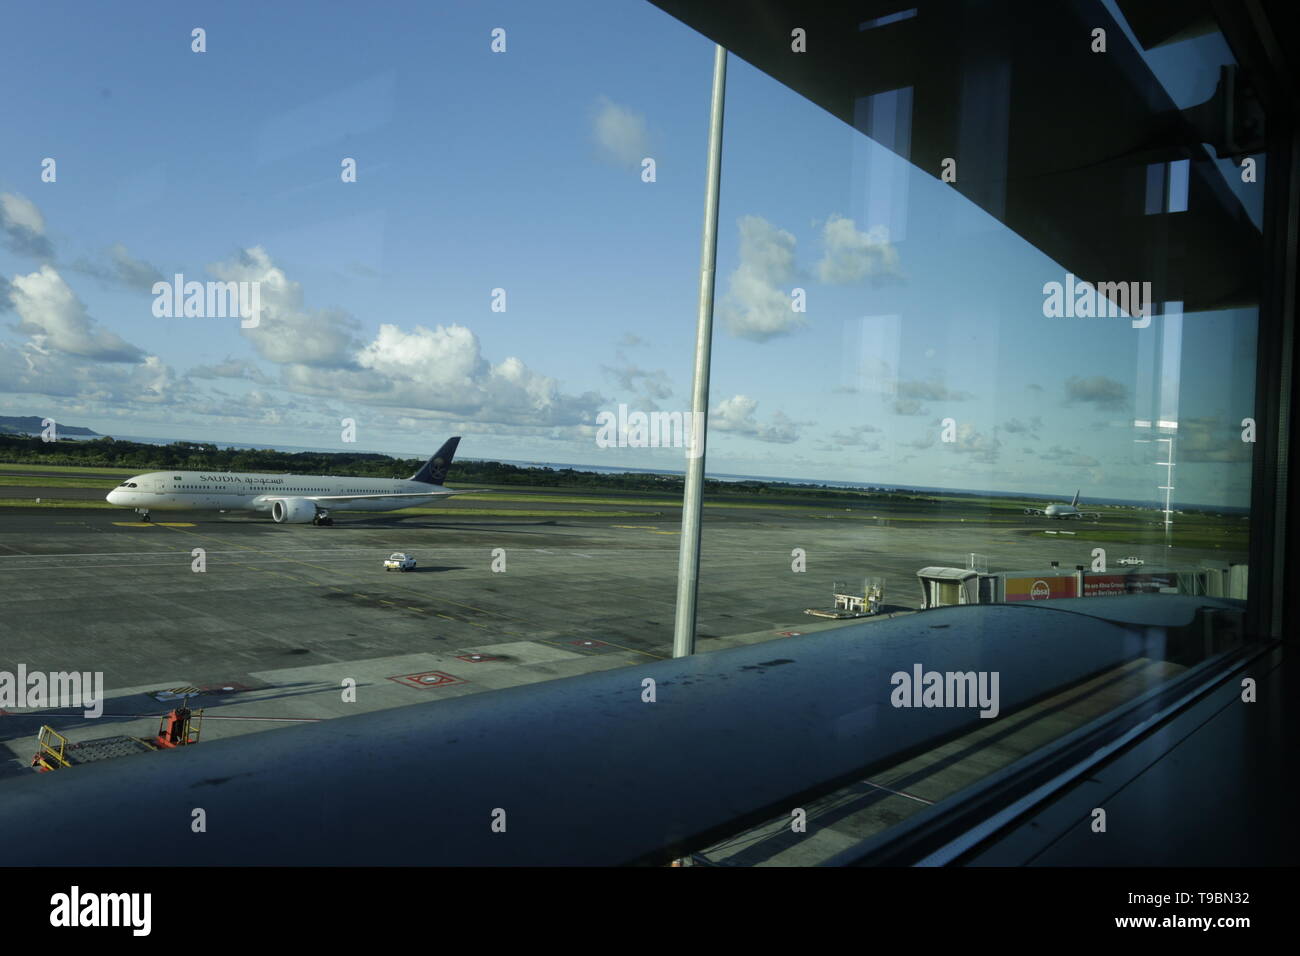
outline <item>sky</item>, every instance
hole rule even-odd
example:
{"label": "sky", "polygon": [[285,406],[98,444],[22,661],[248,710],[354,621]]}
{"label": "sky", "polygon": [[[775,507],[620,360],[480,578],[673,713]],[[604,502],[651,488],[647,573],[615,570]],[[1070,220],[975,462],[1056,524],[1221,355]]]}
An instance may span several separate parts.
{"label": "sky", "polygon": [[[601,411],[689,411],[698,296],[712,43],[642,0],[539,3],[449,3],[133,5],[130,17],[107,5],[57,2],[11,9],[0,83],[28,93],[0,101],[0,414],[40,416],[110,434],[424,455],[458,433],[463,456],[681,470],[682,449],[602,447],[597,422]],[[1163,451],[1135,421],[1177,420],[1175,501],[1246,506],[1251,448],[1240,440],[1241,420],[1253,413],[1255,310],[1158,317],[1144,330],[1124,318],[1045,318],[1043,286],[1068,272],[943,183],[733,56],[728,70],[707,469],[716,473],[1012,491],[1162,501]],[[154,282],[257,281],[262,307],[256,329],[233,318],[156,316]],[[1180,105],[1206,97],[1228,52],[1213,36],[1158,50],[1147,61]],[[1219,164],[1257,223],[1263,184],[1243,185]],[[907,118],[905,92],[877,101],[879,114]],[[205,52],[193,51],[195,27],[205,30]],[[803,289],[806,311],[791,308],[793,290]],[[504,52],[493,51],[493,29],[504,31]]]}

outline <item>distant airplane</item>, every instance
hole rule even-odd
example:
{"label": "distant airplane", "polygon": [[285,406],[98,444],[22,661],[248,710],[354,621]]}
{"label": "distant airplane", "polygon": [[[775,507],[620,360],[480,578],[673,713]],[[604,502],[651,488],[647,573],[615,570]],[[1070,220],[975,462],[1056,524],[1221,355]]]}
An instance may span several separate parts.
{"label": "distant airplane", "polygon": [[126,480],[106,496],[110,504],[133,508],[148,522],[151,510],[210,511],[249,511],[269,514],[276,523],[333,524],[329,510],[383,512],[416,506],[466,492],[442,487],[460,440],[460,436],[450,438],[409,480],[395,479],[218,472],[162,471],[143,474]]}
{"label": "distant airplane", "polygon": [[1044,509],[1036,509],[1028,508],[1024,509],[1024,514],[1031,515],[1044,516],[1057,519],[1080,519],[1088,517],[1095,518],[1101,517],[1101,512],[1085,512],[1077,510],[1077,505],[1079,501],[1079,491],[1078,489],[1070,505],[1062,504],[1053,504]]}

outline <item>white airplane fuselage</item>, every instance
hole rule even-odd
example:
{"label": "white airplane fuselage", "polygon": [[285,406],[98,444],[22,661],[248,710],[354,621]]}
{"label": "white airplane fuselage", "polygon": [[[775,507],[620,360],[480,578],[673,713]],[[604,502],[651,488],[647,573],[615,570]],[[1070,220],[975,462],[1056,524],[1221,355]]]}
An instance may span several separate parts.
{"label": "white airplane fuselage", "polygon": [[1047,506],[1043,513],[1047,517],[1060,519],[1075,518],[1081,517],[1080,513],[1074,506],[1063,504],[1054,504]]}
{"label": "white airplane fuselage", "polygon": [[[430,503],[457,493],[440,485],[401,479],[181,471],[160,471],[133,476],[106,495],[109,503],[142,511],[231,511],[272,512],[276,500],[287,501],[301,499],[322,510],[384,512]],[[394,497],[359,497],[353,500],[341,500],[353,495]]]}

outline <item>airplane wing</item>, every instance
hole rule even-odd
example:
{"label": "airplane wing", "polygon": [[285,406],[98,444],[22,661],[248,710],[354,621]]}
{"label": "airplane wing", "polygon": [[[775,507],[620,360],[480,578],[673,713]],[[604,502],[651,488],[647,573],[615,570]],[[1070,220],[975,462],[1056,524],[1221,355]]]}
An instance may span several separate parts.
{"label": "airplane wing", "polygon": [[1081,518],[1090,518],[1099,519],[1103,515],[1098,512],[1078,512],[1078,516]]}
{"label": "airplane wing", "polygon": [[1027,515],[1034,515],[1041,516],[1045,514],[1045,511],[1038,509],[1026,508],[1023,512]]}

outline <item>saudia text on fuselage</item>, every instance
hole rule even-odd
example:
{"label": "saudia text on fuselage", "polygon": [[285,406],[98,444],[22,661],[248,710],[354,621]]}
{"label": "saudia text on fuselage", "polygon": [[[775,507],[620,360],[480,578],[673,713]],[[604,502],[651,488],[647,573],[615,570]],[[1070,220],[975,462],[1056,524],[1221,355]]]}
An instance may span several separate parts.
{"label": "saudia text on fuselage", "polygon": [[279,478],[244,477],[229,475],[200,475],[198,480],[206,482],[234,482],[259,485],[274,485],[283,484],[285,479]]}

